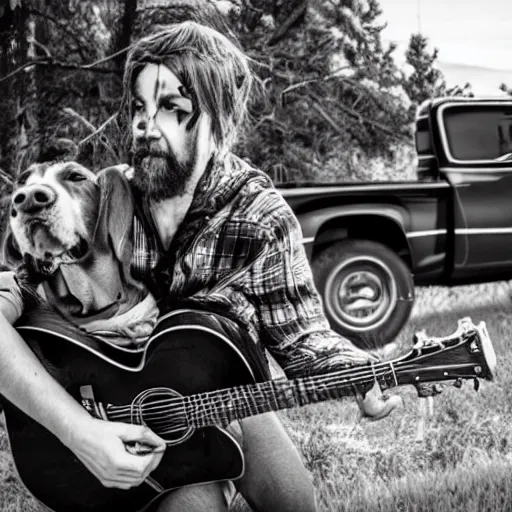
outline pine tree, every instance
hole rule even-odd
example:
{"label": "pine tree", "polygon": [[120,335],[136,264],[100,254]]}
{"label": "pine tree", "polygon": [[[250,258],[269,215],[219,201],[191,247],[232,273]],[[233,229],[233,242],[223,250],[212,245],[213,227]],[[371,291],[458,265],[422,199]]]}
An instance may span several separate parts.
{"label": "pine tree", "polygon": [[392,56],[394,46],[385,47],[381,39],[383,23],[378,21],[381,13],[377,0],[299,0],[276,2],[254,0],[250,9],[252,16],[247,16],[247,2],[234,17],[243,46],[259,64],[258,71],[265,85],[269,102],[259,102],[253,109],[257,123],[240,146],[240,152],[277,179],[326,181],[358,177],[347,163],[355,153],[370,156],[386,155],[393,144],[410,140],[408,109],[410,101],[400,84],[402,78]]}
{"label": "pine tree", "polygon": [[434,66],[438,56],[438,50],[436,47],[430,54],[427,49],[428,43],[428,39],[420,34],[413,34],[410,39],[408,47],[406,51],[406,61],[413,69],[412,73],[406,79],[404,86],[412,102],[417,105],[421,104],[424,100],[441,95],[444,91],[445,84],[444,83],[442,72]]}
{"label": "pine tree", "polygon": [[17,0],[0,4],[0,79],[4,78],[0,83],[0,110],[2,114],[2,122],[0,126],[0,167],[7,175],[0,177],[0,195],[4,192],[5,179],[12,175],[16,164],[15,156],[22,148],[25,143],[24,130],[24,107],[27,102],[27,92],[28,73],[17,73],[10,79],[4,77],[9,77],[19,66],[23,65],[26,60],[28,49],[27,37],[28,33],[28,15],[26,7]]}

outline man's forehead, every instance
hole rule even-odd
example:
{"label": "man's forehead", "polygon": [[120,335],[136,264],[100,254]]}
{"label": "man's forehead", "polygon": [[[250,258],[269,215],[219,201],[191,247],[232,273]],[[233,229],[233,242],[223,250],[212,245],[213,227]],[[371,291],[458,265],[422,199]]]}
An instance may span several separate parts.
{"label": "man's forehead", "polygon": [[158,95],[182,95],[183,85],[176,75],[166,66],[162,64],[148,63],[142,69],[137,76],[134,86],[134,90],[135,94],[143,98],[150,97],[154,97]]}

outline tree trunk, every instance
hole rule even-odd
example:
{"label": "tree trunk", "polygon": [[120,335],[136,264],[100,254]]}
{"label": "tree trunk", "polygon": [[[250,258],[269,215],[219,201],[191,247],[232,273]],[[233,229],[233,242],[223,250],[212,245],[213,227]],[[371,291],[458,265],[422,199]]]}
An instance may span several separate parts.
{"label": "tree trunk", "polygon": [[[117,47],[119,51],[130,46],[137,10],[137,0],[124,0],[124,10],[121,25],[121,31],[118,38],[118,42]],[[126,59],[126,53],[121,53],[116,59],[117,66],[122,70]]]}
{"label": "tree trunk", "polygon": [[[16,156],[24,142],[24,121],[23,109],[26,104],[27,78],[30,72],[20,72],[0,82],[0,106],[2,114],[2,121],[0,125],[0,168],[12,176],[16,175],[17,161]],[[13,11],[5,5],[3,15],[0,19],[0,79],[6,77],[26,61],[26,57],[28,45],[27,40],[27,10],[23,7],[16,7]]]}
{"label": "tree trunk", "polygon": [[[107,57],[116,52],[115,33],[120,17],[120,2],[116,0],[104,0],[96,2],[85,2],[81,0],[39,0],[38,11],[34,16],[36,24],[37,57],[41,58],[50,55],[53,61],[74,65],[77,69],[64,69],[57,65],[37,66],[37,118],[41,128],[38,135],[41,145],[38,159],[49,159],[54,156],[56,141],[70,140],[79,145],[84,139],[89,142],[80,145],[77,158],[86,166],[96,168],[116,162],[120,158],[115,148],[118,144],[109,140],[103,133],[91,137],[117,110],[121,94],[120,70],[116,65],[116,59]],[[94,63],[102,69],[112,70],[106,74],[82,68]]]}

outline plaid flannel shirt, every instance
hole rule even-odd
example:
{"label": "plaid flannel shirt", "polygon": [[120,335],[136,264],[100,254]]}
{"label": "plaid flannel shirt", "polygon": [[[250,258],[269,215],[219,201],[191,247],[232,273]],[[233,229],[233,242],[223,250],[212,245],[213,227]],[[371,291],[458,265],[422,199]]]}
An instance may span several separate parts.
{"label": "plaid flannel shirt", "polygon": [[346,339],[331,330],[324,315],[321,300],[314,286],[312,274],[303,245],[300,226],[293,212],[265,174],[236,157],[230,154],[225,163],[213,165],[205,172],[197,187],[193,201],[168,250],[162,250],[159,240],[150,234],[156,232],[145,207],[138,201],[138,214],[134,219],[132,275],[146,283],[159,299],[171,304],[185,298],[202,306],[221,310],[241,322],[256,343],[262,343],[282,366],[288,377],[324,372],[349,365],[367,363],[369,355],[357,349]]}

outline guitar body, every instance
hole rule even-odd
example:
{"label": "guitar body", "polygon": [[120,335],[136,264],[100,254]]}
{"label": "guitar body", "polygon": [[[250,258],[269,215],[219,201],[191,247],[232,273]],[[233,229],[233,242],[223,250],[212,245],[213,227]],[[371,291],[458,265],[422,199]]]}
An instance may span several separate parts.
{"label": "guitar body", "polygon": [[[153,388],[170,388],[183,396],[250,383],[267,378],[264,360],[253,342],[242,337],[233,324],[216,315],[190,310],[181,310],[163,317],[157,326],[150,341],[143,351],[129,351],[101,342],[66,324],[49,312],[20,319],[16,327],[47,369],[77,401],[81,401],[80,386],[92,385],[95,401],[107,404],[129,405],[140,393]],[[56,437],[9,402],[5,401],[4,408],[10,446],[20,478],[34,496],[56,512],[107,511],[118,510],[137,512],[159,495],[159,491],[146,483],[129,490],[105,488]],[[197,430],[183,442],[168,447],[159,466],[150,476],[165,490],[192,484],[239,478],[244,473],[244,460],[240,445],[226,430],[214,426]]]}

